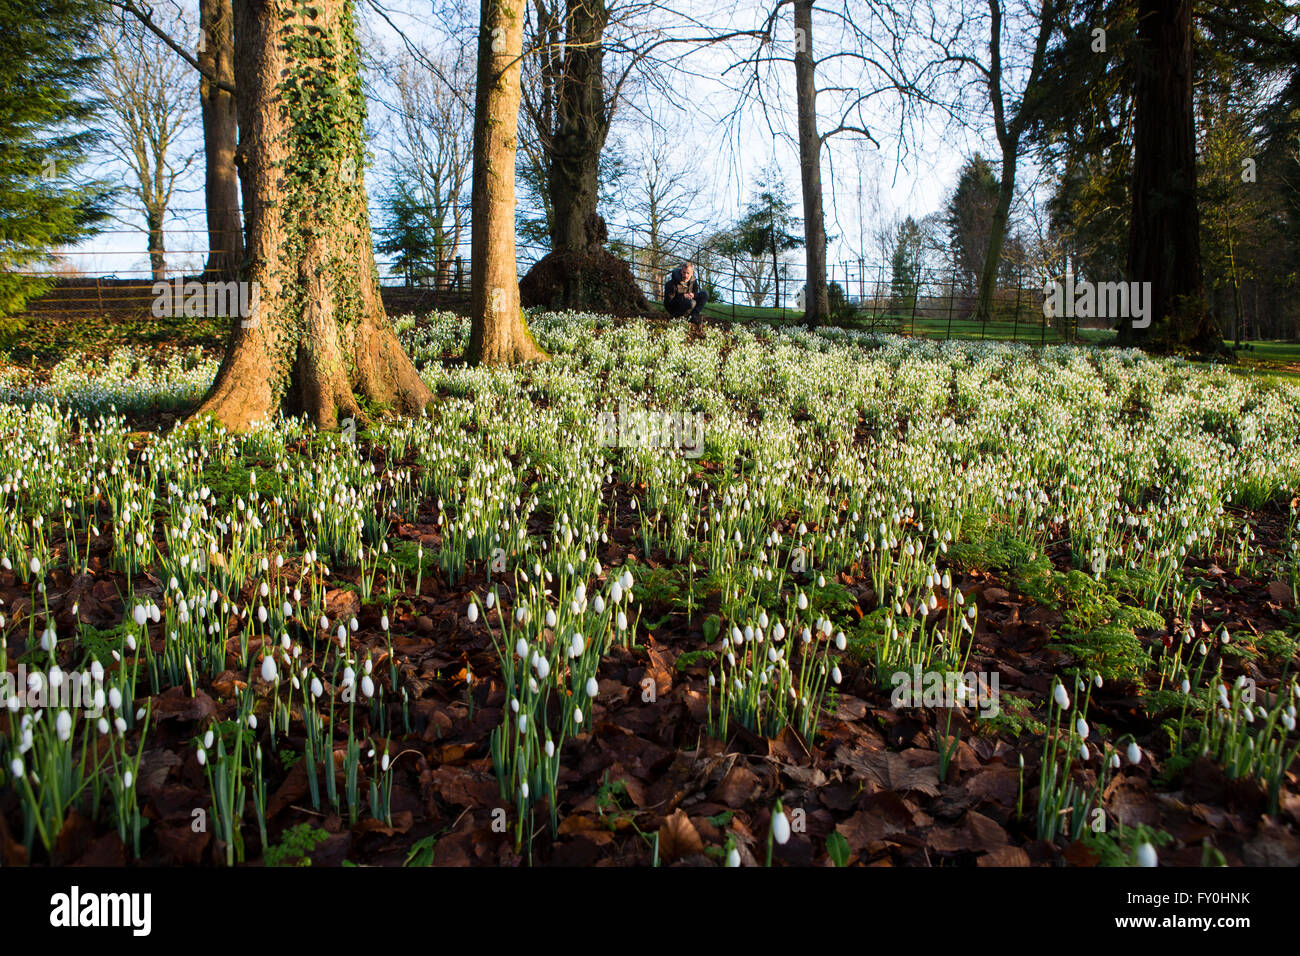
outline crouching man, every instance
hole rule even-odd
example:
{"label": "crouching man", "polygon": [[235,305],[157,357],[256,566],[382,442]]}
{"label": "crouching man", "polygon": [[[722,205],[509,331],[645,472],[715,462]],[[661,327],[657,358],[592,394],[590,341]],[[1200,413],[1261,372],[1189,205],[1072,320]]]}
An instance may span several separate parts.
{"label": "crouching man", "polygon": [[691,323],[698,325],[703,322],[703,311],[708,299],[707,294],[701,291],[699,284],[695,277],[693,264],[688,262],[671,271],[665,284],[664,295],[664,304],[669,314],[675,318],[689,314]]}

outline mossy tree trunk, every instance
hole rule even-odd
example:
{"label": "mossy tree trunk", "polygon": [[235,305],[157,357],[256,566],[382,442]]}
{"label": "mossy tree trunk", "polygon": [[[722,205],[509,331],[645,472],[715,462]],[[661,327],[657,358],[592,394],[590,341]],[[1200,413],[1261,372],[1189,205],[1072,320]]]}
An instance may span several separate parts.
{"label": "mossy tree trunk", "polygon": [[548,358],[530,334],[520,305],[515,238],[515,170],[521,73],[523,0],[481,0],[473,145],[471,264],[471,305],[472,327],[467,359],[473,364],[507,364]]}
{"label": "mossy tree trunk", "polygon": [[318,427],[335,427],[343,416],[362,417],[358,397],[393,411],[414,413],[432,398],[397,339],[380,300],[363,179],[365,106],[351,0],[316,0],[302,7],[286,0],[234,0],[235,66],[240,141],[238,158],[247,220],[247,265],[242,278],[257,285],[260,302],[254,315],[235,322],[216,381],[196,414],[212,416],[231,430],[241,430],[278,412],[303,413]]}

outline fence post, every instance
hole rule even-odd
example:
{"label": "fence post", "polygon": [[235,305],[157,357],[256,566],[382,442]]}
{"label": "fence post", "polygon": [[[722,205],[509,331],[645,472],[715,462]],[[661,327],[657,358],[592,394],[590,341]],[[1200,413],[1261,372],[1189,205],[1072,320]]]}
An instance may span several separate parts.
{"label": "fence post", "polygon": [[458,293],[463,293],[464,289],[463,284],[463,256],[457,254],[456,261],[456,287]]}
{"label": "fence post", "polygon": [[953,310],[955,295],[955,269],[950,279],[950,287],[947,332],[946,338],[951,340],[951,331],[953,315]]}
{"label": "fence post", "polygon": [[1013,342],[1018,342],[1018,323],[1021,301],[1022,273],[1018,269],[1017,276],[1017,284],[1015,310],[1013,322]]}

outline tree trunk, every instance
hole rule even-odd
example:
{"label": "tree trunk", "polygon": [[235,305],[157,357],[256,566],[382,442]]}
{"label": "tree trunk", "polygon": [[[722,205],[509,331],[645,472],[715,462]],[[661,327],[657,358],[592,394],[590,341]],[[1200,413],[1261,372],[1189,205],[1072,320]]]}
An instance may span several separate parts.
{"label": "tree trunk", "polygon": [[826,270],[826,244],[820,164],[821,140],[817,129],[816,110],[815,70],[812,53],[812,14],[813,0],[795,0],[794,11],[796,46],[794,61],[796,79],[797,119],[801,172],[806,258],[805,323],[812,329],[829,318],[829,300]]}
{"label": "tree trunk", "polygon": [[523,0],[481,0],[474,123],[471,236],[471,337],[466,357],[472,364],[504,364],[548,358],[529,332],[520,304],[515,239],[515,172],[521,75]]}
{"label": "tree trunk", "polygon": [[253,315],[235,322],[216,381],[196,415],[210,415],[230,430],[242,430],[281,411],[305,414],[318,427],[336,427],[341,414],[362,418],[356,394],[377,405],[408,413],[422,409],[432,396],[397,340],[380,301],[363,180],[365,100],[358,70],[358,52],[351,0],[320,0],[303,7],[288,0],[235,0],[234,48],[240,135],[239,162],[248,221],[246,278],[260,301]]}
{"label": "tree trunk", "polygon": [[[205,176],[205,197],[209,254],[204,273],[209,279],[230,280],[237,278],[244,256],[243,232],[239,209],[239,187],[235,159],[237,143],[237,112],[234,97],[201,74],[200,81],[201,116],[204,134]],[[201,67],[219,80],[234,86],[233,12],[231,0],[200,0],[199,13],[203,41],[197,57]]]}
{"label": "tree trunk", "polygon": [[1001,256],[1007,230],[1010,206],[1013,200],[1017,162],[1018,138],[1002,144],[1002,164],[998,197],[990,225],[990,235],[979,282],[976,319],[982,323],[990,321],[994,318],[997,279],[1001,263]]}
{"label": "tree trunk", "polygon": [[152,281],[157,282],[166,280],[165,249],[165,236],[163,226],[164,208],[152,206],[146,210],[146,222],[148,234],[148,244]]}
{"label": "tree trunk", "polygon": [[609,126],[605,108],[603,81],[603,38],[609,15],[603,0],[567,0],[564,65],[558,94],[556,126],[552,136],[548,168],[548,180],[554,212],[552,227],[552,251],[586,252],[601,244],[590,233],[589,226],[596,214],[599,183],[599,159],[607,138]]}
{"label": "tree trunk", "polygon": [[1167,348],[1219,352],[1224,346],[1206,307],[1199,237],[1199,218],[1196,193],[1196,152],[1193,99],[1193,0],[1139,0],[1134,123],[1134,150],[1128,264],[1129,281],[1150,283],[1149,328],[1135,329],[1130,321],[1120,325],[1119,341],[1127,343],[1152,342]]}

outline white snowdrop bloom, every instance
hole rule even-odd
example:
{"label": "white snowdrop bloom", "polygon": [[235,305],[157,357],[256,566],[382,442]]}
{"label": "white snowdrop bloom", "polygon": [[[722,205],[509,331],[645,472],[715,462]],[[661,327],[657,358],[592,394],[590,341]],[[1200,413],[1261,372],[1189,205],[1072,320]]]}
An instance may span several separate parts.
{"label": "white snowdrop bloom", "polygon": [[373,697],[375,690],[373,679],[368,674],[362,676],[360,684],[363,695],[367,698]]}
{"label": "white snowdrop bloom", "polygon": [[49,669],[48,677],[51,691],[56,691],[63,685],[64,676],[60,667],[56,663]]}
{"label": "white snowdrop bloom", "polygon": [[529,794],[529,786],[527,781],[523,781],[520,786],[520,792],[523,799],[527,801]]}
{"label": "white snowdrop bloom", "polygon": [[733,846],[729,851],[727,855],[727,866],[734,868],[741,866],[741,859],[737,848]]}
{"label": "white snowdrop bloom", "polygon": [[213,731],[210,728],[205,734],[203,740],[203,747],[206,749],[211,749],[215,740]]}
{"label": "white snowdrop bloom", "polygon": [[68,710],[60,710],[55,721],[56,732],[60,741],[66,742],[70,739],[72,730],[72,717]]}
{"label": "white snowdrop bloom", "polygon": [[796,603],[799,610],[806,610],[808,606],[808,600],[806,594],[802,592],[799,592]]}
{"label": "white snowdrop bloom", "polygon": [[1190,681],[1184,677],[1180,685],[1180,689],[1183,694],[1188,694],[1190,691]]}
{"label": "white snowdrop bloom", "polygon": [[324,615],[322,615],[319,621],[319,625],[322,630],[329,631],[329,623],[328,618]]}
{"label": "white snowdrop bloom", "polygon": [[1090,756],[1090,752],[1087,743],[1080,743],[1079,753],[1081,761],[1087,762]]}
{"label": "white snowdrop bloom", "polygon": [[[841,684],[842,676],[841,670],[837,664],[832,669],[831,673],[832,681],[837,685]],[[964,685],[958,685],[963,687],[964,690]]]}
{"label": "white snowdrop bloom", "polygon": [[353,686],[355,679],[355,672],[352,667],[349,665],[344,668],[342,679],[342,686],[347,687]]}
{"label": "white snowdrop bloom", "polygon": [[1089,728],[1087,723],[1081,716],[1076,723],[1076,731],[1081,739],[1087,739],[1089,735]]}
{"label": "white snowdrop bloom", "polygon": [[250,729],[256,729],[258,724],[257,718],[255,714],[250,713],[248,716],[247,723]]}
{"label": "white snowdrop bloom", "polygon": [[778,811],[773,814],[771,825],[773,838],[776,843],[783,845],[788,842],[791,834],[790,824],[788,819],[783,811]]}
{"label": "white snowdrop bloom", "polygon": [[616,623],[617,629],[621,631],[626,630],[628,626],[628,623],[626,615],[623,611],[620,611],[617,616]]}
{"label": "white snowdrop bloom", "polygon": [[490,610],[494,607],[496,599],[495,592],[489,592],[484,601],[485,607]]}
{"label": "white snowdrop bloom", "polygon": [[611,587],[610,592],[611,601],[615,604],[621,602],[623,595],[623,589],[621,583],[616,580]]}
{"label": "white snowdrop bloom", "polygon": [[835,645],[840,651],[844,651],[847,646],[847,640],[845,634],[841,631],[835,635]]}
{"label": "white snowdrop bloom", "polygon": [[1135,765],[1140,763],[1142,758],[1142,752],[1135,740],[1134,741],[1128,745],[1127,752],[1127,757],[1130,763]]}
{"label": "white snowdrop bloom", "polygon": [[554,628],[557,622],[557,618],[554,609],[548,609],[544,618],[544,625],[548,628]]}
{"label": "white snowdrop bloom", "polygon": [[148,611],[144,605],[136,605],[133,611],[133,619],[137,626],[143,627],[146,623],[149,617]]}
{"label": "white snowdrop bloom", "polygon": [[550,667],[548,659],[541,655],[537,655],[534,659],[534,666],[538,679],[545,680],[550,671]]}
{"label": "white snowdrop bloom", "polygon": [[607,607],[603,598],[600,594],[594,596],[592,603],[592,608],[597,615],[602,614]]}
{"label": "white snowdrop bloom", "polygon": [[310,684],[310,690],[313,697],[318,698],[323,694],[323,686],[318,677],[314,676],[313,677]]}
{"label": "white snowdrop bloom", "polygon": [[1149,842],[1143,842],[1137,849],[1137,866],[1146,868],[1157,867],[1158,863],[1157,853],[1153,845]]}
{"label": "white snowdrop bloom", "polygon": [[554,757],[555,751],[555,746],[553,741],[548,738],[544,746],[544,751],[548,759]]}
{"label": "white snowdrop bloom", "polygon": [[348,635],[347,628],[341,624],[337,627],[336,634],[336,639],[341,648],[346,644]]}
{"label": "white snowdrop bloom", "polygon": [[263,658],[261,666],[261,675],[263,680],[267,682],[271,682],[275,680],[277,676],[277,670],[274,658],[268,655]]}
{"label": "white snowdrop bloom", "polygon": [[519,712],[520,706],[519,700],[516,698],[511,698],[510,705],[512,712],[517,713]]}
{"label": "white snowdrop bloom", "polygon": [[529,651],[527,641],[522,637],[517,640],[515,651],[516,656],[522,659],[527,658]]}
{"label": "white snowdrop bloom", "polygon": [[[382,631],[388,631],[390,626],[390,621],[387,614],[385,613],[381,616],[380,625]],[[471,605],[472,610],[470,619],[473,623],[477,618],[477,605]]]}
{"label": "white snowdrop bloom", "polygon": [[622,584],[624,591],[628,591],[634,586],[634,579],[630,570],[624,570],[620,578],[620,583]]}
{"label": "white snowdrop bloom", "polygon": [[29,566],[32,574],[39,574],[41,569],[41,563],[38,558],[33,556],[30,561]]}
{"label": "white snowdrop bloom", "polygon": [[570,647],[570,656],[574,658],[580,657],[583,653],[586,647],[583,635],[579,632],[575,632],[572,637]]}
{"label": "white snowdrop bloom", "polygon": [[1062,710],[1068,709],[1070,703],[1068,694],[1065,689],[1064,685],[1058,682],[1055,686],[1053,693],[1056,704]]}
{"label": "white snowdrop bloom", "polygon": [[206,751],[200,748],[196,754],[196,758],[200,766],[206,765],[207,759]]}
{"label": "white snowdrop bloom", "polygon": [[108,696],[108,702],[110,707],[114,710],[120,710],[122,705],[122,695],[120,689],[115,686],[109,689]]}
{"label": "white snowdrop bloom", "polygon": [[112,727],[106,717],[100,717],[97,722],[97,729],[100,735],[107,735]]}
{"label": "white snowdrop bloom", "polygon": [[583,721],[583,711],[579,708],[575,707],[573,713],[573,717],[575,725],[580,725]]}

